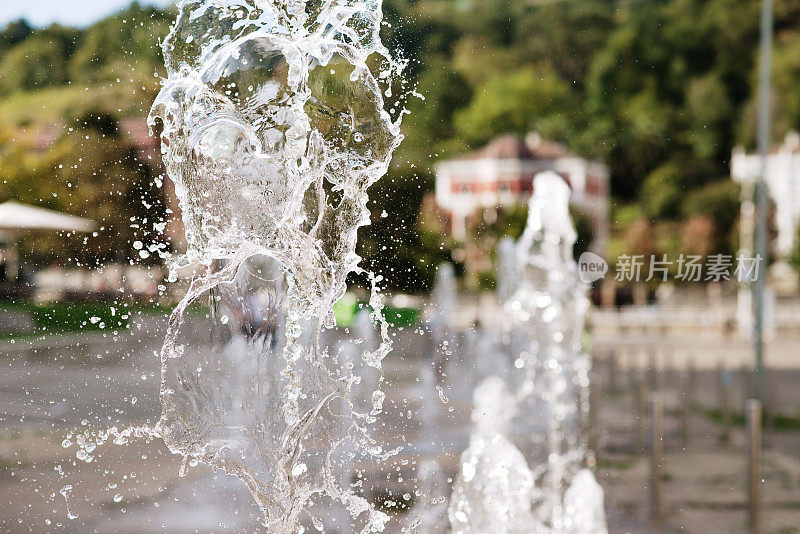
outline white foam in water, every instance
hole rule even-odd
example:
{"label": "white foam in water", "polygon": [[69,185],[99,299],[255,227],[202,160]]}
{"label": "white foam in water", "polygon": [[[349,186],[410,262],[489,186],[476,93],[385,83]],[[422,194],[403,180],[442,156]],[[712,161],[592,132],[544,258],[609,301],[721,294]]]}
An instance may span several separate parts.
{"label": "white foam in water", "polygon": [[323,523],[306,513],[323,498],[344,503],[363,532],[380,532],[388,518],[334,477],[337,448],[373,458],[386,455],[368,437],[367,427],[382,410],[383,392],[374,391],[369,412],[355,410],[351,390],[362,368],[378,369],[391,346],[376,289],[370,298],[382,340],[355,365],[347,365],[320,344],[320,331],[333,325],[333,305],[345,293],[347,276],[359,268],[355,249],[358,228],[369,223],[367,188],[386,173],[394,148],[400,143],[399,120],[384,110],[384,97],[403,66],[391,58],[379,39],[382,17],[380,0],[180,0],[177,19],[163,46],[168,77],[152,108],[149,125],[161,135],[163,160],[180,202],[189,250],[173,268],[193,269],[196,274],[184,299],[173,313],[162,353],[162,417],[154,428],[140,428],[83,438],[82,453],[113,435],[121,442],[132,436],[162,437],[172,452],[234,474],[246,483],[262,510],[270,533],[295,533],[303,522]]}
{"label": "white foam in water", "polygon": [[461,456],[460,471],[452,493],[449,514],[453,534],[510,534],[532,532],[544,532],[536,524],[531,508],[534,488],[534,478],[522,453],[505,436],[514,411],[514,402],[503,381],[497,377],[489,377],[475,390],[473,418],[474,428],[468,449]]}
{"label": "white foam in water", "polygon": [[587,469],[582,469],[573,477],[571,486],[565,491],[564,499],[565,517],[569,518],[564,529],[575,534],[603,534],[607,532],[604,504],[604,493],[602,488],[596,480],[593,473]]}

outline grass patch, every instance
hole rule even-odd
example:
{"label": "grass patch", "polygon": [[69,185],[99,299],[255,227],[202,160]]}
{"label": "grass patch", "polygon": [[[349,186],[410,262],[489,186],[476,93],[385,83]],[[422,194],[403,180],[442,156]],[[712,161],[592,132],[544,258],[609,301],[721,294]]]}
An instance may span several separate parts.
{"label": "grass patch", "polygon": [[388,323],[392,326],[398,327],[411,326],[417,323],[420,314],[420,310],[413,308],[404,308],[384,307],[384,315]]}
{"label": "grass patch", "polygon": [[82,304],[60,304],[34,307],[31,311],[37,329],[59,333],[83,331],[116,330],[129,327],[130,310],[119,307],[97,304],[80,303]]}
{"label": "grass patch", "polygon": [[[97,84],[89,86],[80,84],[43,88],[39,90],[18,92],[0,100],[0,124],[14,129],[59,124],[71,117],[80,117],[87,110],[99,109],[113,111],[122,117],[141,116],[141,102],[151,99],[140,87],[145,84],[152,84],[152,78],[143,78],[137,75],[132,84],[128,79],[112,84]],[[142,97],[132,98],[133,93]]]}
{"label": "grass patch", "polygon": [[767,418],[767,426],[776,430],[783,431],[795,431],[800,430],[800,417],[778,414]]}
{"label": "grass patch", "polygon": [[[0,332],[0,339],[27,339],[39,337],[43,335],[88,332],[114,331],[129,328],[131,316],[138,313],[147,314],[169,314],[172,308],[155,305],[142,305],[59,302],[43,305],[25,302],[26,303],[0,303],[0,312],[9,311],[28,313],[33,321],[34,331],[8,331]],[[193,314],[202,313],[202,307],[196,306],[186,311]]]}
{"label": "grass patch", "polygon": [[630,459],[610,459],[601,457],[597,459],[596,465],[598,469],[605,469],[610,470],[621,471],[629,469],[633,466],[634,460]]}
{"label": "grass patch", "polygon": [[[345,328],[349,328],[353,326],[357,313],[362,309],[372,310],[372,308],[367,304],[354,301],[348,302],[343,299],[334,305],[334,315],[338,326]],[[413,326],[419,321],[420,315],[420,310],[415,308],[404,308],[385,306],[383,309],[383,314],[389,324],[394,327],[402,327]]]}
{"label": "grass patch", "polygon": [[[705,416],[712,421],[718,424],[723,424],[723,415],[721,410],[715,409],[709,409],[704,411]],[[743,427],[746,423],[744,415],[742,412],[731,412],[731,425],[737,427]]]}
{"label": "grass patch", "polygon": [[[31,331],[16,330],[0,331],[0,340],[18,339],[23,340],[40,338],[47,335],[89,332],[117,331],[129,328],[132,317],[138,314],[168,315],[174,310],[174,306],[131,304],[86,303],[57,302],[44,305],[38,305],[31,302],[0,302],[0,313],[7,311],[26,313],[32,318],[34,329]],[[385,307],[383,313],[390,325],[396,327],[410,326],[416,324],[420,316],[420,310],[413,308],[403,308]],[[360,309],[369,307],[363,304],[340,304],[334,309],[337,322],[341,327],[349,327],[353,325],[355,316]],[[209,306],[193,302],[185,311],[185,316],[202,317],[210,315]]]}
{"label": "grass patch", "polygon": [[[800,430],[800,417],[781,414],[767,415],[764,420],[764,428],[776,431],[796,431]],[[744,427],[746,424],[745,414],[741,412],[731,412],[731,425],[737,427]],[[722,412],[717,409],[704,410],[705,417],[718,424],[722,424]]]}

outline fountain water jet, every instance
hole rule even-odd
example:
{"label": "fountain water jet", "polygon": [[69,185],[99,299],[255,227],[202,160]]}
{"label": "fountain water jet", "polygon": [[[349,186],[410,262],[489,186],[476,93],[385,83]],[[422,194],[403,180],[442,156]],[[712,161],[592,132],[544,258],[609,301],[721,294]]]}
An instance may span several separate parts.
{"label": "fountain water jet", "polygon": [[[512,375],[512,389],[518,408],[514,426],[518,433],[513,437],[537,477],[533,510],[537,520],[553,533],[606,532],[601,489],[585,483],[587,479],[594,480],[592,472],[583,470],[587,459],[586,440],[582,433],[582,419],[587,408],[589,357],[581,351],[581,339],[588,302],[585,285],[580,281],[572,251],[577,236],[569,214],[570,189],[560,176],[552,172],[545,172],[535,176],[526,229],[516,245],[516,267],[520,277],[504,306],[510,320],[516,358]],[[571,489],[577,480],[594,499],[583,503],[592,507],[592,517],[601,518],[587,530],[576,523],[575,516],[579,511],[567,501],[567,495],[573,501],[578,490]]]}
{"label": "fountain water jet", "polygon": [[[451,500],[450,516],[454,532],[499,532],[585,534],[606,532],[602,490],[588,469],[586,443],[581,431],[588,390],[589,358],[580,351],[584,317],[588,305],[585,286],[580,282],[572,252],[576,234],[569,215],[569,187],[557,173],[545,172],[536,176],[525,232],[513,248],[507,241],[500,245],[499,294],[513,366],[508,375],[508,389],[499,378],[488,378],[476,393],[474,418],[477,424],[469,448],[462,456],[460,476]],[[509,490],[509,469],[507,463],[520,478],[512,484],[525,496],[527,507],[521,504],[520,495]],[[489,507],[480,499],[491,491],[495,492]],[[524,518],[511,527],[510,517]]]}
{"label": "fountain water jet", "polygon": [[469,447],[461,456],[461,468],[452,493],[449,514],[453,534],[481,534],[485,533],[508,534],[528,532],[543,532],[536,525],[531,508],[534,486],[534,478],[522,453],[505,437],[514,412],[512,398],[503,380],[497,377],[489,377],[476,389],[474,397],[475,407],[472,417],[474,425]]}
{"label": "fountain water jet", "polygon": [[436,280],[431,295],[432,315],[428,323],[428,327],[430,338],[430,352],[436,375],[436,381],[440,391],[451,371],[452,357],[456,344],[456,338],[453,325],[453,316],[455,311],[456,301],[455,273],[452,265],[448,263],[442,263],[438,266]]}
{"label": "fountain water jet", "polygon": [[[383,96],[402,67],[381,44],[379,35],[382,18],[379,0],[180,0],[177,19],[163,46],[168,77],[151,110],[150,125],[161,134],[163,159],[181,205],[189,250],[172,269],[191,267],[198,273],[172,317],[162,352],[162,417],[151,433],[162,437],[173,452],[227,471],[245,481],[259,505],[270,532],[297,533],[309,500],[323,496],[343,502],[365,531],[381,531],[388,518],[335,479],[336,450],[343,446],[377,458],[385,454],[369,437],[367,426],[381,412],[384,393],[374,390],[368,411],[358,411],[353,401],[354,371],[367,366],[378,370],[390,347],[386,323],[380,314],[381,300],[375,288],[370,301],[381,332],[380,344],[362,355],[365,366],[354,366],[331,354],[320,343],[320,332],[333,325],[333,304],[344,294],[347,275],[360,269],[355,251],[357,228],[369,223],[367,188],[386,172],[393,151],[400,142],[399,121],[385,112]],[[183,326],[188,307],[208,306],[210,340]]]}
{"label": "fountain water jet", "polygon": [[450,490],[450,485],[439,461],[443,446],[437,439],[444,421],[441,415],[442,402],[437,387],[435,373],[432,364],[422,365],[419,379],[421,406],[418,411],[418,417],[421,422],[421,433],[418,441],[419,463],[417,468],[416,503],[411,511],[406,531],[430,534],[444,534],[450,531],[447,515],[447,500]]}

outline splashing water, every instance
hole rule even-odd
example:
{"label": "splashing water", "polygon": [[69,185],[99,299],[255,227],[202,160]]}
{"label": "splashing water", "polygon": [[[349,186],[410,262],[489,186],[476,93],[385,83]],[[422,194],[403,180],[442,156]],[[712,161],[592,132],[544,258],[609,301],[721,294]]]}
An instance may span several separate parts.
{"label": "splashing water", "polygon": [[516,271],[517,265],[515,259],[515,243],[513,238],[506,236],[499,240],[497,247],[497,253],[498,259],[496,271],[497,283],[497,297],[500,303],[506,303],[515,291],[514,284],[518,282],[519,277]]}
{"label": "splashing water", "polygon": [[428,534],[443,534],[449,532],[449,522],[447,516],[447,501],[450,490],[450,485],[439,461],[439,455],[441,451],[441,444],[437,442],[437,433],[442,427],[441,409],[449,400],[444,395],[441,386],[437,385],[432,362],[421,366],[419,378],[419,396],[422,402],[417,412],[421,425],[421,432],[418,446],[420,455],[415,493],[417,497],[415,504],[409,515],[405,532],[416,532]]}
{"label": "splashing water", "polygon": [[[436,374],[437,384],[443,384],[446,377],[450,374],[451,358],[455,344],[455,338],[453,330],[453,318],[455,310],[456,293],[455,280],[455,272],[452,264],[442,263],[438,266],[436,280],[431,295],[432,313],[428,325],[431,344],[428,351],[433,355],[433,362]],[[440,395],[444,394],[440,390]]]}
{"label": "splashing water", "polygon": [[475,391],[475,407],[472,416],[474,427],[469,446],[461,456],[460,471],[452,493],[449,514],[453,534],[481,534],[488,533],[507,534],[545,531],[535,522],[531,508],[534,489],[534,478],[523,455],[505,435],[513,415],[513,399],[501,378],[488,376]]}
{"label": "splashing water", "polygon": [[72,485],[66,485],[60,489],[60,494],[64,497],[65,501],[66,509],[67,513],[67,517],[72,520],[78,518],[79,516],[78,514],[73,512],[70,505],[69,497],[73,488]]}
{"label": "splashing water", "polygon": [[581,336],[588,303],[585,286],[580,282],[572,251],[577,236],[568,209],[570,190],[561,177],[551,171],[536,175],[526,229],[516,246],[516,271],[519,277],[504,305],[512,331],[511,340],[516,358],[512,375],[512,388],[517,404],[517,416],[512,425],[517,433],[512,437],[537,476],[534,498],[534,515],[549,533],[606,532],[605,519],[586,527],[586,521],[577,521],[574,503],[581,489],[570,490],[575,481],[595,498],[583,498],[584,504],[592,504],[593,510],[583,514],[602,519],[602,490],[585,482],[587,477],[595,481],[591,471],[581,471],[587,457],[586,443],[581,431],[588,387],[589,357],[581,351]]}
{"label": "splashing water", "polygon": [[580,351],[584,317],[588,304],[572,253],[576,235],[568,210],[570,189],[556,173],[546,172],[535,177],[526,230],[516,245],[507,241],[500,244],[499,288],[498,297],[503,306],[503,324],[508,331],[506,341],[514,362],[507,374],[508,387],[500,377],[488,377],[476,392],[473,416],[474,428],[469,447],[461,457],[461,470],[451,499],[450,517],[454,533],[496,532],[501,533],[593,534],[607,532],[603,504],[603,493],[590,470],[586,469],[587,451],[581,432],[588,382],[589,359]]}
{"label": "splashing water", "polygon": [[[382,17],[380,0],[180,0],[177,19],[163,46],[168,77],[152,108],[149,124],[161,135],[163,160],[180,202],[188,246],[187,254],[174,263],[169,279],[176,280],[178,269],[195,273],[187,293],[173,313],[162,351],[162,415],[156,427],[109,431],[82,441],[82,452],[115,435],[115,443],[133,436],[162,437],[172,452],[234,474],[246,483],[261,508],[270,533],[298,533],[310,500],[324,496],[344,503],[365,532],[380,532],[388,518],[335,479],[336,449],[344,445],[377,458],[385,455],[369,438],[367,426],[381,410],[382,391],[373,392],[369,414],[354,408],[352,387],[359,368],[379,369],[391,347],[374,276],[371,304],[382,335],[377,347],[363,353],[363,366],[350,365],[324,347],[320,333],[333,325],[333,305],[345,292],[347,275],[359,269],[355,249],[358,228],[369,223],[367,188],[386,173],[394,148],[400,143],[399,122],[384,109],[384,98],[403,66],[392,58],[379,39]],[[191,309],[206,310],[207,322],[188,319]]]}

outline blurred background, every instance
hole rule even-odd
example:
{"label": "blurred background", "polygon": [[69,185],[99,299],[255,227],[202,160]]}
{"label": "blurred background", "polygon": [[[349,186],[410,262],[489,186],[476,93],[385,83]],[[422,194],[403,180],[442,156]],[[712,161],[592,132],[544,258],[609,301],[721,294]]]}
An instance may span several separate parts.
{"label": "blurred background", "polygon": [[[534,174],[556,170],[572,187],[572,213],[579,236],[574,257],[591,250],[609,263],[609,274],[593,283],[585,346],[594,355],[598,396],[596,443],[598,478],[606,490],[611,531],[744,531],[748,530],[746,399],[753,395],[753,327],[750,288],[734,275],[687,280],[679,257],[692,255],[707,265],[712,258],[754,257],[754,194],[761,164],[756,146],[761,1],[745,0],[384,0],[386,44],[408,61],[405,89],[395,102],[409,111],[403,123],[404,138],[387,176],[371,189],[372,224],[358,233],[364,266],[383,275],[395,329],[422,327],[439,265],[453,264],[459,293],[453,323],[465,332],[476,324],[493,325],[498,241],[522,234]],[[132,3],[36,0],[0,6],[0,312],[0,498],[13,504],[0,513],[2,529],[25,531],[69,530],[63,499],[44,482],[74,463],[60,445],[68,427],[158,419],[158,351],[167,313],[186,285],[166,284],[167,262],[185,249],[179,206],[161,165],[159,140],[149,134],[145,118],[165,73],[159,45],[177,11],[169,2]],[[764,301],[765,381],[764,532],[800,532],[800,183],[800,4],[794,0],[775,0],[766,181],[768,186],[766,284]],[[644,387],[664,392],[667,406],[662,508],[657,515],[646,495],[649,472],[641,441]],[[154,493],[85,497],[97,517],[121,517],[128,501],[159,503]],[[339,324],[349,327],[366,294],[358,276],[336,313]],[[178,518],[163,529],[148,509],[153,531],[222,528]],[[141,528],[140,519],[113,525],[88,520],[81,528],[108,531]],[[187,501],[194,492],[169,479],[154,487],[178,487],[169,499]],[[631,257],[642,257],[641,278],[624,276]],[[159,460],[177,476],[177,463],[161,450]],[[669,259],[661,271],[649,276],[653,259]],[[132,449],[128,462],[147,457]]]}

